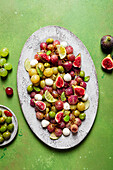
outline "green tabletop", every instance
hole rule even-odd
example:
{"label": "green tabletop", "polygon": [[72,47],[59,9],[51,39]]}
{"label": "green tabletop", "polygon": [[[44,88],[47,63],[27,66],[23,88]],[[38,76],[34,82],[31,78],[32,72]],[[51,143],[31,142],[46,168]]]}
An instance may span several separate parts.
{"label": "green tabletop", "polygon": [[[113,0],[101,0],[103,1],[95,0],[57,0],[58,1],[50,0],[49,1],[43,0],[0,0],[0,48],[5,47],[9,48],[10,53],[8,58],[8,62],[11,62],[13,66],[13,70],[8,76],[6,80],[0,80],[0,104],[7,106],[14,112],[18,120],[19,126],[18,134],[15,139],[11,144],[0,149],[0,170],[64,170],[112,170],[113,168],[113,72],[109,73],[104,72],[101,68],[101,61],[106,55],[101,51],[100,44],[100,40],[103,35],[109,34],[113,36]],[[99,87],[99,106],[95,122],[90,132],[84,141],[74,148],[67,150],[56,150],[49,147],[44,144],[33,134],[25,120],[19,102],[17,91],[17,82],[16,78],[17,74],[18,61],[24,44],[31,34],[40,28],[49,25],[55,25],[63,27],[73,32],[84,44],[87,48],[93,60],[96,69]],[[14,94],[12,98],[8,98],[5,93],[4,87],[8,87],[8,86],[13,88]]]}

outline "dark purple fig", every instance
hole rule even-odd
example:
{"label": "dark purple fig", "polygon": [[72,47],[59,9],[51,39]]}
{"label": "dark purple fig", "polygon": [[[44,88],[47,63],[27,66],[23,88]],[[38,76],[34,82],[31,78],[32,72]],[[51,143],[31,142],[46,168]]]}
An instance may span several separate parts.
{"label": "dark purple fig", "polygon": [[106,35],[102,37],[101,40],[101,47],[104,52],[109,53],[112,51],[113,45],[113,37],[110,35]]}

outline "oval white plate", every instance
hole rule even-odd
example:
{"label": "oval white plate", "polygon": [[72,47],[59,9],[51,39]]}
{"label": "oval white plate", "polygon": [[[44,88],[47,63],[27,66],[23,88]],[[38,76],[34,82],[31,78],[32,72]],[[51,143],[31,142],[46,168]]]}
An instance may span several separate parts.
{"label": "oval white plate", "polygon": [[18,122],[16,117],[12,110],[11,111],[8,107],[1,105],[0,104],[0,109],[7,110],[11,112],[12,114],[12,122],[14,125],[14,130],[11,134],[11,136],[9,140],[5,140],[1,145],[0,143],[0,146],[4,146],[10,143],[15,137],[17,133],[18,129]]}
{"label": "oval white plate", "polygon": [[[35,134],[38,138],[46,144],[54,148],[61,149],[67,149],[75,146],[81,142],[87,135],[91,128],[94,122],[96,116],[98,105],[98,85],[95,67],[90,55],[88,51],[82,42],[73,33],[66,29],[61,27],[55,26],[48,26],[40,29],[33,33],[26,42],[22,50],[18,65],[17,78],[17,83],[18,93],[22,110],[26,120],[28,123],[31,129]],[[74,135],[71,132],[71,135],[67,137],[62,136],[57,140],[52,140],[49,138],[50,134],[48,132],[46,128],[46,130],[41,127],[41,123],[36,118],[35,114],[35,110],[30,105],[30,97],[27,92],[27,86],[32,83],[31,82],[28,74],[24,67],[24,63],[27,58],[32,59],[33,59],[36,53],[40,48],[40,43],[45,41],[45,40],[50,37],[55,40],[57,39],[61,41],[65,41],[70,45],[73,47],[75,56],[79,53],[81,53],[82,63],[82,68],[85,72],[86,76],[90,76],[90,80],[88,83],[87,88],[87,92],[89,96],[90,104],[90,105],[89,109],[85,111],[86,115],[86,119],[83,122],[79,129],[78,133]]]}

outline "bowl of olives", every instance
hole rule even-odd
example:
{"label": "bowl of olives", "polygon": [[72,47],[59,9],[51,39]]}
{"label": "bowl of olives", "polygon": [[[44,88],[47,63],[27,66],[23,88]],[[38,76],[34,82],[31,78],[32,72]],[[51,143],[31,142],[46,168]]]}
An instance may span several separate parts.
{"label": "bowl of olives", "polygon": [[0,146],[3,146],[9,144],[15,137],[17,133],[18,129],[18,122],[16,117],[14,113],[7,107],[6,106],[0,105]]}

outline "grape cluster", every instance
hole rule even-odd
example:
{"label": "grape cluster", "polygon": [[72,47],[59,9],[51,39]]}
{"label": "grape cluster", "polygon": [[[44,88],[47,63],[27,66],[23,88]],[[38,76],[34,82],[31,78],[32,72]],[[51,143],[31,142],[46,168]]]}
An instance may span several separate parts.
{"label": "grape cluster", "polygon": [[0,75],[1,77],[5,77],[9,74],[7,73],[12,70],[12,64],[7,62],[6,58],[9,54],[9,52],[8,48],[2,48],[0,51]]}

